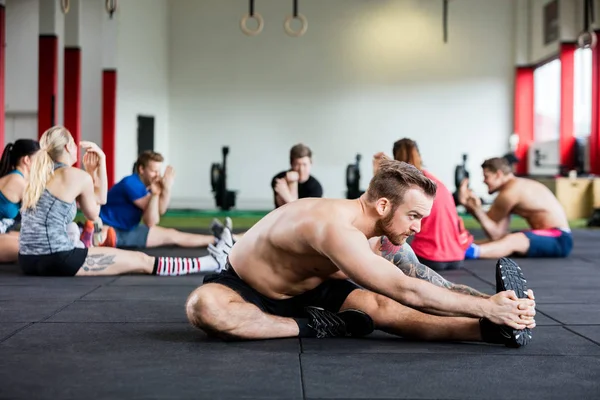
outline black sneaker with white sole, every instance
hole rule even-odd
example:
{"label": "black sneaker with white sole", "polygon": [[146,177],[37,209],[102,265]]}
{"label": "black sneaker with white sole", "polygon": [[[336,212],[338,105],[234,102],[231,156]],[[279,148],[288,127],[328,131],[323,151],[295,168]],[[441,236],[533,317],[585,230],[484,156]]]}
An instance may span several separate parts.
{"label": "black sneaker with white sole", "polygon": [[[528,291],[527,284],[521,269],[516,262],[509,258],[501,258],[497,261],[496,268],[496,293],[504,291],[511,290],[520,298],[528,298],[527,291]],[[494,324],[486,319],[481,319],[480,323],[482,334],[484,340],[493,343],[502,343],[509,347],[519,347],[527,345],[532,338],[532,334],[530,329],[517,330],[507,326],[502,326]]]}
{"label": "black sneaker with white sole", "polygon": [[374,328],[374,324],[370,316],[361,311],[352,309],[345,310],[338,313],[331,312],[319,307],[310,306],[305,309],[309,316],[309,320],[308,324],[310,328],[314,330],[317,338],[346,337],[360,337],[365,336],[373,332]]}

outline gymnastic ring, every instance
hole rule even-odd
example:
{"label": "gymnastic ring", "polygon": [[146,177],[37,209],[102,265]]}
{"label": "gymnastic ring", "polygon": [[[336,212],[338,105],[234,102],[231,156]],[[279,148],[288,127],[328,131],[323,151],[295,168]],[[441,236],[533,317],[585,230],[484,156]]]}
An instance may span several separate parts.
{"label": "gymnastic ring", "polygon": [[105,7],[107,12],[112,19],[112,17],[113,13],[116,11],[117,7],[117,0],[106,0],[105,3]]}
{"label": "gymnastic ring", "polygon": [[579,34],[577,38],[577,42],[580,48],[585,48],[583,49],[591,48],[595,47],[597,43],[597,36],[595,32],[593,31],[584,31]]}
{"label": "gymnastic ring", "polygon": [[63,14],[67,14],[69,12],[70,8],[70,0],[60,0],[61,9],[63,13]]}
{"label": "gymnastic ring", "polygon": [[[240,21],[240,27],[243,33],[249,36],[255,36],[261,33],[264,27],[264,21],[262,16],[260,13],[254,12],[253,15],[247,14],[242,17]],[[249,29],[247,26],[247,22],[250,18],[254,18],[258,23],[258,27],[254,30]]]}
{"label": "gymnastic ring", "polygon": [[[286,18],[284,24],[284,29],[286,33],[290,36],[294,37],[298,37],[303,36],[306,32],[308,27],[308,23],[306,17],[302,14],[298,13],[297,16],[289,15]],[[298,31],[294,31],[291,27],[291,23],[294,19],[298,19],[302,24],[301,28]]]}

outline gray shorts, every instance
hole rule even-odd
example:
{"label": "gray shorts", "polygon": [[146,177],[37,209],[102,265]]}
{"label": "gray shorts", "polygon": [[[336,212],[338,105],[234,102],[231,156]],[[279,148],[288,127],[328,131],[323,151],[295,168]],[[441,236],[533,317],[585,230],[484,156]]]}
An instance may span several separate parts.
{"label": "gray shorts", "polygon": [[116,246],[119,248],[147,248],[147,240],[149,232],[149,227],[143,224],[141,224],[129,231],[125,230],[115,229],[117,240]]}

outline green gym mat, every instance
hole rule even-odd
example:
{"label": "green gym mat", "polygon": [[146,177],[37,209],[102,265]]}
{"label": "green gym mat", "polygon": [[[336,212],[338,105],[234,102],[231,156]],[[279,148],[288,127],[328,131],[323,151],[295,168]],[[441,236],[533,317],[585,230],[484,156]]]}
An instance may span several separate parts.
{"label": "green gym mat", "polygon": [[[214,217],[222,220],[227,216],[231,217],[233,222],[234,231],[247,230],[252,226],[271,210],[258,211],[250,210],[232,210],[227,212],[218,210],[179,210],[170,210],[162,217],[159,225],[164,227],[184,229],[191,228],[207,229]],[[468,214],[461,214],[464,224],[467,229],[480,229],[481,227],[478,221]],[[514,216],[511,220],[510,229],[515,230],[527,229],[528,226],[524,219]],[[577,219],[570,221],[571,228],[586,228],[587,219]],[[83,221],[83,216],[79,213],[75,221]]]}

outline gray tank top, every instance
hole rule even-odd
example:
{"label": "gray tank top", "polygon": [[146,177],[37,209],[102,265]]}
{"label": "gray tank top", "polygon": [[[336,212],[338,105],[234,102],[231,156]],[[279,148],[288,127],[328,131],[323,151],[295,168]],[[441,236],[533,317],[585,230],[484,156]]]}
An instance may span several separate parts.
{"label": "gray tank top", "polygon": [[[77,209],[76,202],[68,203],[61,200],[53,195],[45,188],[36,206],[34,209],[23,210],[22,215],[21,228],[19,236],[19,253],[25,255],[43,255],[72,250],[75,244],[69,239],[67,232],[67,225],[72,222],[76,215]],[[55,170],[65,165],[57,163],[54,168]]]}

